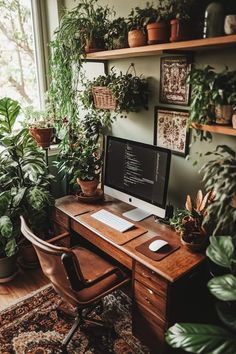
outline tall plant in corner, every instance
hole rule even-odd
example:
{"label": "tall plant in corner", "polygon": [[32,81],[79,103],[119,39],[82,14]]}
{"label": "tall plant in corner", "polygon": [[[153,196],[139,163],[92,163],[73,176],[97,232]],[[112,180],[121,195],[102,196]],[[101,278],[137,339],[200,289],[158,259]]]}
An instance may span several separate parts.
{"label": "tall plant in corner", "polygon": [[14,131],[13,127],[20,111],[20,107],[17,101],[7,98],[0,99],[0,147],[1,145],[0,157],[0,233],[8,227],[8,234],[9,240],[12,236],[16,237],[20,235],[19,220],[19,215],[22,214],[26,217],[32,228],[39,236],[44,235],[48,228],[49,208],[54,204],[54,200],[49,190],[50,183],[54,177],[48,173],[43,150],[38,148],[33,138],[28,134],[28,130],[24,129],[19,131]]}
{"label": "tall plant in corner", "polygon": [[222,326],[206,324],[178,323],[168,329],[166,340],[174,348],[182,348],[187,352],[199,354],[232,354],[236,353],[236,258],[235,239],[229,236],[212,236],[210,239],[210,245],[207,250],[207,255],[213,262],[222,267],[229,270],[230,273],[212,278],[208,283],[208,287],[210,291],[217,299],[216,307],[217,313],[222,323]]}

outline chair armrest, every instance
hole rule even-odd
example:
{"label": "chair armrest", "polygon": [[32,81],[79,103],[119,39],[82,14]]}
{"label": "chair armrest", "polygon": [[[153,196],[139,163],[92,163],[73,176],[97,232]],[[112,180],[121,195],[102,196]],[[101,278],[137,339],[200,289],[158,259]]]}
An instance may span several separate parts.
{"label": "chair armrest", "polygon": [[[115,267],[100,276],[92,280],[87,280],[83,281],[83,283],[85,287],[89,287],[94,285],[103,280],[107,278],[113,274],[117,273],[118,277],[120,276],[122,279],[122,276],[125,280],[125,274],[117,267]],[[127,275],[126,277],[128,278]]]}
{"label": "chair armrest", "polygon": [[70,234],[68,232],[64,232],[66,233],[63,233],[50,239],[51,240],[47,240],[48,243],[53,244],[57,246],[65,247],[70,248]]}

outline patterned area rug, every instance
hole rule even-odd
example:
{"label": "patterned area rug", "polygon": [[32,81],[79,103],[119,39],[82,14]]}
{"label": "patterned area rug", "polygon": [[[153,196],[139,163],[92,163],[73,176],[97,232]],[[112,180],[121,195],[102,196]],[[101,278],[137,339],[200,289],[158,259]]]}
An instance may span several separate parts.
{"label": "patterned area rug", "polygon": [[[20,354],[54,354],[61,353],[61,341],[72,326],[73,318],[67,314],[62,309],[66,309],[73,310],[64,303],[59,295],[57,295],[51,286],[47,286],[14,305],[0,312],[0,354],[7,354],[13,353]],[[73,354],[141,354],[150,352],[131,334],[131,303],[129,298],[121,291],[117,291],[104,298],[104,310],[102,314],[98,315],[95,309],[92,317],[99,318],[114,325],[114,331],[110,331],[102,327],[94,326],[89,324],[83,326],[77,331],[68,347],[68,353]]]}

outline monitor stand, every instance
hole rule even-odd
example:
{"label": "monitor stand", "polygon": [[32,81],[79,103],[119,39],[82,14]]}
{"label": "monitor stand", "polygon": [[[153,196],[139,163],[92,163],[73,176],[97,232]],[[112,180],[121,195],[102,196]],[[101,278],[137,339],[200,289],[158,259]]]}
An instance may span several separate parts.
{"label": "monitor stand", "polygon": [[152,213],[146,211],[138,208],[134,208],[134,209],[128,211],[124,213],[122,213],[122,215],[132,220],[133,221],[140,221],[152,215]]}

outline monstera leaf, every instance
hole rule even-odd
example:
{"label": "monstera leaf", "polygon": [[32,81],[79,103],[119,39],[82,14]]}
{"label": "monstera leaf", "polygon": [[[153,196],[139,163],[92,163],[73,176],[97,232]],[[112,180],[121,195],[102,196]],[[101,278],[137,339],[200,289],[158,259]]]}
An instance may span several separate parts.
{"label": "monstera leaf", "polygon": [[166,339],[168,344],[175,348],[181,348],[188,352],[192,353],[201,354],[236,354],[236,338],[233,333],[222,328],[217,326],[201,324],[184,324],[180,323],[170,327],[167,333]]}

